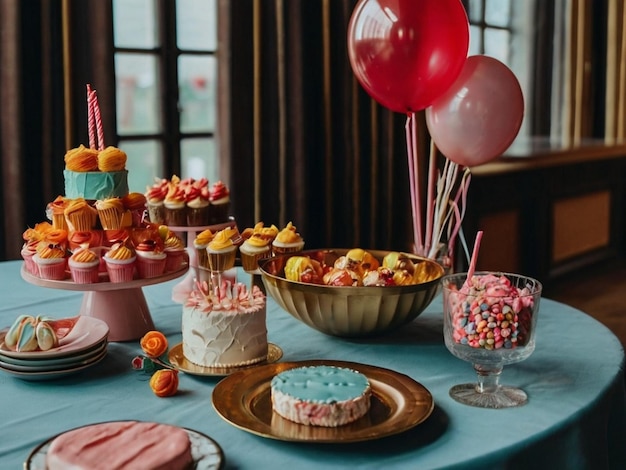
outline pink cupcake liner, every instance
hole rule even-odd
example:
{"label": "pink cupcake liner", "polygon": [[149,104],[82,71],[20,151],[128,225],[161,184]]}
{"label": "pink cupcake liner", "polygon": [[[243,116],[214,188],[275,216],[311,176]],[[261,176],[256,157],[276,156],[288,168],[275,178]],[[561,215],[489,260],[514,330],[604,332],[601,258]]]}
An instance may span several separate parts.
{"label": "pink cupcake liner", "polygon": [[105,258],[107,270],[110,282],[116,283],[123,282],[129,282],[134,279],[135,265],[136,265],[135,258],[131,258],[130,260],[125,260],[122,262],[118,260],[112,260]]}
{"label": "pink cupcake liner", "polygon": [[166,262],[164,271],[169,272],[176,271],[181,268],[184,259],[184,255],[185,251],[183,250],[171,251],[165,250],[166,255]]}
{"label": "pink cupcake liner", "polygon": [[98,260],[92,263],[75,263],[70,259],[68,263],[72,279],[76,284],[90,284],[99,282],[99,267],[100,261]]}
{"label": "pink cupcake liner", "polygon": [[53,259],[55,260],[42,259],[35,257],[34,259],[37,265],[38,269],[38,274],[41,279],[52,280],[64,280],[66,277],[66,259]]}
{"label": "pink cupcake liner", "polygon": [[163,274],[165,270],[166,262],[167,257],[165,256],[159,259],[157,258],[149,258],[138,255],[137,258],[137,265],[139,278],[145,279],[159,276]]}

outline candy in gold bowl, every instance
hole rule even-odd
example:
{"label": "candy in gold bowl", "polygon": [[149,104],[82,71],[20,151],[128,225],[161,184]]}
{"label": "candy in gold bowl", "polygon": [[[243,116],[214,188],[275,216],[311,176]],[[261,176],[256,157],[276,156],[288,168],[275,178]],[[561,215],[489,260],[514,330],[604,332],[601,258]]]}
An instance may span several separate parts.
{"label": "candy in gold bowl", "polygon": [[[331,264],[333,259],[346,255],[349,249],[320,249],[272,257],[259,261],[259,268],[267,293],[287,312],[310,327],[329,335],[343,337],[364,337],[381,335],[398,328],[417,318],[430,303],[437,293],[440,280],[444,273],[443,267],[435,261],[406,253],[400,255],[409,259],[415,266],[419,266],[421,277],[420,282],[406,285],[380,286],[334,286],[295,281],[286,279],[284,269],[291,256],[308,256],[318,260],[327,260],[327,264]],[[390,251],[366,250],[381,262]]]}

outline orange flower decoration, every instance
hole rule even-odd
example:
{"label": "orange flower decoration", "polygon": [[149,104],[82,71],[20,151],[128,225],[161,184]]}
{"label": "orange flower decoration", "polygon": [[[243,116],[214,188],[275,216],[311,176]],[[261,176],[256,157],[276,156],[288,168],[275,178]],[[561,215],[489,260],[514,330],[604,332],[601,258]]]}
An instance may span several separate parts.
{"label": "orange flower decoration", "polygon": [[155,395],[159,397],[166,397],[173,396],[177,392],[179,383],[178,372],[177,370],[166,369],[162,369],[155,372],[150,379],[150,386]]}
{"label": "orange flower decoration", "polygon": [[142,349],[149,357],[153,358],[157,358],[167,351],[168,347],[168,342],[164,334],[158,331],[150,331],[141,338],[140,343]]}

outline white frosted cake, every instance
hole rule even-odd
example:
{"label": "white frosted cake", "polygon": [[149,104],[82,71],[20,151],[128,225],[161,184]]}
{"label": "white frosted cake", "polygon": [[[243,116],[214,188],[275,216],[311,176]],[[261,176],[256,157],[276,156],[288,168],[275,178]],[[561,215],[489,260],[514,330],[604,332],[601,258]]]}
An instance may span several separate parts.
{"label": "white frosted cake", "polygon": [[271,385],[271,398],[273,410],[284,418],[299,424],[329,427],[337,427],[353,422],[365,415],[370,410],[371,388],[366,375],[351,369],[331,366],[309,366],[293,368],[280,373],[272,378]]}
{"label": "white frosted cake", "polygon": [[188,433],[183,429],[168,425],[155,423],[131,421],[119,421],[96,424],[68,431],[53,439],[46,454],[46,470],[53,470],[132,470],[140,468],[146,470],[186,470],[192,468],[193,461]]}
{"label": "white frosted cake", "polygon": [[267,359],[268,351],[266,320],[266,304],[265,297],[257,285],[250,292],[244,284],[224,281],[222,287],[211,293],[207,292],[206,282],[192,292],[183,306],[182,321],[182,347],[184,357],[195,364],[207,367],[235,367],[253,364]]}

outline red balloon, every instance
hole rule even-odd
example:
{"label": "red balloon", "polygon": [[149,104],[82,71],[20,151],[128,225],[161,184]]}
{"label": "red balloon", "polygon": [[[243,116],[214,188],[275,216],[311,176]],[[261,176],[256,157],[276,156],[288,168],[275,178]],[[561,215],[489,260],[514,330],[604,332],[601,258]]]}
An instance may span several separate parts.
{"label": "red balloon", "polygon": [[453,83],[460,73],[467,56],[469,44],[469,24],[465,10],[460,0],[361,0],[354,9],[348,27],[348,54],[353,71],[365,90],[379,103],[396,112],[409,113],[425,109]]}
{"label": "red balloon", "polygon": [[503,63],[492,57],[479,55],[469,57],[466,62],[460,75],[453,85],[426,110],[426,122],[432,139],[442,154],[452,161],[464,166],[476,166],[487,162],[501,155],[510,145],[518,134],[524,115],[524,99],[520,84],[511,70]]}

